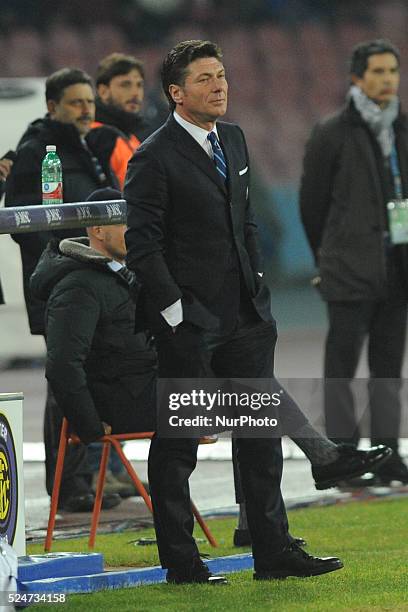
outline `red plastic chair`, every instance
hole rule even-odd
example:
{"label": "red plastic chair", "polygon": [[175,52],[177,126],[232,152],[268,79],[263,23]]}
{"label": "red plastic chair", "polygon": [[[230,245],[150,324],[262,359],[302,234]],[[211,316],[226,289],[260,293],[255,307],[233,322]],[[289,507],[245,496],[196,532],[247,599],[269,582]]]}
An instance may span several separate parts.
{"label": "red plastic chair", "polygon": [[[152,506],[150,498],[144,486],[132,465],[123,452],[120,442],[139,439],[152,439],[154,432],[115,434],[102,436],[98,441],[103,443],[103,447],[95,496],[88,547],[93,549],[101,510],[106,471],[109,457],[110,447],[114,447],[121,461],[150,512],[152,512]],[[51,549],[61,484],[66,448],[68,443],[77,444],[81,442],[77,435],[70,433],[68,421],[64,417],[62,425],[51,501],[47,532],[44,549],[48,553]],[[191,502],[193,513],[212,548],[219,546],[195,505]],[[203,439],[201,443],[214,443],[214,439],[208,437]]]}

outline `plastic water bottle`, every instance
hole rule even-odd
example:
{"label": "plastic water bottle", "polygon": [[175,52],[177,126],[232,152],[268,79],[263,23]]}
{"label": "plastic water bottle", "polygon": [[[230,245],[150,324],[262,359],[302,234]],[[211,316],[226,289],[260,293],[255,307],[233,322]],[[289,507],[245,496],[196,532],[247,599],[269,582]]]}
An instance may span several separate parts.
{"label": "plastic water bottle", "polygon": [[55,145],[46,145],[46,155],[43,160],[42,165],[42,203],[48,205],[63,204],[62,164],[57,154]]}

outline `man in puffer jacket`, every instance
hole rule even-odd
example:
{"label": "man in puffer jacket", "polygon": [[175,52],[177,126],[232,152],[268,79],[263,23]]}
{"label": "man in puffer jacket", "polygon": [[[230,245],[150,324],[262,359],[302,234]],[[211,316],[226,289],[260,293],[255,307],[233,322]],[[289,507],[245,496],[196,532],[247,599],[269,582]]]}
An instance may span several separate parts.
{"label": "man in puffer jacket", "polygon": [[[88,237],[73,238],[51,243],[43,254],[31,279],[31,290],[39,298],[47,301],[46,317],[47,347],[46,375],[61,411],[84,443],[94,442],[107,431],[119,432],[150,431],[155,428],[155,398],[156,356],[144,332],[134,333],[138,284],[133,274],[124,269],[123,262],[125,256],[124,225],[88,227]],[[121,199],[120,193],[110,189],[96,191],[97,199]]]}

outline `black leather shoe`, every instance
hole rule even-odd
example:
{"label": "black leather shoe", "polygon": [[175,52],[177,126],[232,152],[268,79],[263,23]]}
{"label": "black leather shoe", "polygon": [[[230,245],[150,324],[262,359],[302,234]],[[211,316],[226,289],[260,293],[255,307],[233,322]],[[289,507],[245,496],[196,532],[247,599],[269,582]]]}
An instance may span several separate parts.
{"label": "black leather shoe", "polygon": [[357,450],[353,445],[338,444],[339,457],[337,460],[326,465],[312,467],[312,474],[315,481],[315,485],[316,489],[321,490],[336,486],[339,482],[360,476],[368,472],[376,472],[380,466],[389,460],[392,454],[392,450],[384,445],[375,446],[367,450]]}
{"label": "black leather shoe", "polygon": [[166,577],[167,584],[187,584],[192,583],[218,585],[227,583],[226,577],[221,575],[213,575],[209,570],[206,564],[205,564],[199,559],[195,559],[190,567],[183,567],[168,569]]}
{"label": "black leather shoe", "polygon": [[[236,528],[234,532],[233,543],[234,547],[250,547],[252,544],[250,533],[248,529],[242,529]],[[302,547],[307,546],[307,541],[300,537],[292,537],[289,533],[289,538],[291,542],[295,542],[297,545]]]}
{"label": "black leather shoe", "polygon": [[104,494],[102,500],[102,509],[111,509],[117,506],[121,503],[122,499],[119,494]]}
{"label": "black leather shoe", "polygon": [[60,499],[58,505],[58,510],[63,510],[69,512],[91,512],[93,508],[94,502],[94,498],[93,494],[85,494],[83,495],[73,495],[69,497]]}
{"label": "black leather shoe", "polygon": [[283,552],[274,555],[273,565],[267,569],[254,572],[254,580],[261,580],[284,579],[290,576],[301,577],[309,577],[327,573],[341,569],[343,565],[342,561],[335,557],[320,558],[311,556],[295,543],[291,543]]}
{"label": "black leather shoe", "polygon": [[386,486],[391,484],[393,481],[397,481],[403,484],[408,484],[408,468],[400,456],[396,451],[393,451],[391,456],[387,463],[382,466],[378,469],[376,474],[377,484]]}

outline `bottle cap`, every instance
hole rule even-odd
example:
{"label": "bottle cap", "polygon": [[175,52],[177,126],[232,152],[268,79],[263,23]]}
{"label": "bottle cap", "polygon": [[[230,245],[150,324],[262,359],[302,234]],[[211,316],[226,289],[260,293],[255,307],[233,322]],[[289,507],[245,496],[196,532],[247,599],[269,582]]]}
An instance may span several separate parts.
{"label": "bottle cap", "polygon": [[56,145],[48,145],[46,146],[46,150],[47,154],[49,152],[56,152]]}

